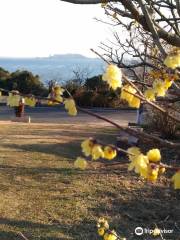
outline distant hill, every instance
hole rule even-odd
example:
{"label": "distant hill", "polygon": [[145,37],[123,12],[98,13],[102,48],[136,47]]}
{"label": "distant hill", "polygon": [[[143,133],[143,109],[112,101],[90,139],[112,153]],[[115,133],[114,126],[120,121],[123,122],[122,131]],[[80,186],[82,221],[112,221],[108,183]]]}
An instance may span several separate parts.
{"label": "distant hill", "polygon": [[47,57],[39,58],[0,58],[0,66],[9,71],[23,70],[27,70],[32,72],[33,74],[37,74],[41,77],[42,81],[46,83],[49,80],[55,79],[60,82],[63,82],[70,79],[74,77],[73,71],[80,70],[88,73],[88,78],[102,73],[105,65],[101,59],[95,58],[89,58],[79,54],[63,54],[61,55],[55,55]]}

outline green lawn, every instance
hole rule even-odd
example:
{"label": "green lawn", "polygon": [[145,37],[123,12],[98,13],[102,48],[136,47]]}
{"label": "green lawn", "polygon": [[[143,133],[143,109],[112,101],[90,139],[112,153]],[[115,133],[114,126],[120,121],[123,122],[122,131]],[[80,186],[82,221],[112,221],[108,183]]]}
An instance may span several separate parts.
{"label": "green lawn", "polygon": [[123,157],[119,157],[120,165],[107,166],[107,162],[94,162],[84,171],[74,169],[73,164],[74,159],[80,155],[80,144],[82,140],[90,136],[96,136],[103,141],[115,144],[117,132],[108,127],[102,127],[93,125],[87,126],[68,124],[61,125],[55,124],[13,124],[2,124],[0,130],[1,143],[0,150],[0,240],[13,240],[24,239],[20,236],[20,232],[24,234],[28,240],[57,240],[62,239],[93,240],[100,239],[96,233],[96,221],[101,216],[107,217],[112,228],[128,239],[152,239],[152,237],[147,235],[142,238],[134,236],[134,227],[141,226],[153,229],[156,223],[160,228],[173,229],[174,231],[173,235],[165,235],[168,239],[178,240],[180,223],[178,223],[180,211],[178,196],[169,185],[170,183],[164,177],[155,185],[145,183],[133,174],[127,172],[127,167]]}

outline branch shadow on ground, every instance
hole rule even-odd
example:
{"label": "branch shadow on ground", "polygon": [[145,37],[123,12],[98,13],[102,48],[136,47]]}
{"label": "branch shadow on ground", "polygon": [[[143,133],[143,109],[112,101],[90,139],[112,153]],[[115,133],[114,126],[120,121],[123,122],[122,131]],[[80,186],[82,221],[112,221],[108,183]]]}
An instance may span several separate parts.
{"label": "branch shadow on ground", "polygon": [[[180,207],[179,203],[180,195],[180,191],[176,191],[168,186],[153,186],[144,184],[144,187],[137,189],[128,191],[125,189],[118,193],[106,191],[99,192],[98,194],[100,194],[102,199],[108,199],[110,200],[101,202],[97,207],[89,209],[92,214],[99,217],[103,216],[112,219],[114,219],[109,221],[111,228],[115,229],[121,236],[125,236],[129,240],[142,240],[146,239],[148,240],[152,240],[153,236],[148,234],[141,236],[136,236],[135,231],[134,233],[136,227],[140,227],[148,229],[155,229],[156,225],[157,225],[159,229],[173,230],[173,233],[169,234],[167,233],[164,235],[165,239],[179,239],[180,233]],[[161,239],[160,237],[155,239]]]}
{"label": "branch shadow on ground", "polygon": [[[23,220],[12,219],[4,218],[0,218],[0,231],[0,239],[3,240],[19,240],[23,239],[20,235],[19,233],[21,232],[30,240],[35,240],[39,239],[44,240],[62,240],[73,239],[82,240],[86,239],[88,240],[92,239],[94,240],[98,239],[95,229],[95,225],[92,225],[92,222],[85,220],[80,224],[74,224],[73,226],[62,224],[59,222],[52,222],[52,220],[50,224],[44,224]],[[63,237],[56,237],[53,233],[53,237],[49,237],[48,235],[52,233],[57,231],[57,235],[61,234],[65,236]],[[4,224],[5,225],[12,229],[8,231],[8,230],[4,231],[3,228]]]}
{"label": "branch shadow on ground", "polygon": [[[58,157],[67,158],[71,159],[75,157],[76,154],[80,154],[81,153],[81,149],[80,146],[81,142],[77,140],[73,141],[70,141],[66,143],[48,143],[30,144],[4,144],[3,147],[5,148],[9,148],[21,150],[25,152],[39,153],[52,154],[58,156]],[[61,160],[60,158],[59,160]]]}

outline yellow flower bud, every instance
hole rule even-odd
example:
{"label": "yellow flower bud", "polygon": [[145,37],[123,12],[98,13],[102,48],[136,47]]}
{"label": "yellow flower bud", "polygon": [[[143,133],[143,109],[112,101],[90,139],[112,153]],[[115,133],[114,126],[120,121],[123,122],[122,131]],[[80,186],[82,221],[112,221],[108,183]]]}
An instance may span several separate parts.
{"label": "yellow flower bud", "polygon": [[140,105],[141,102],[139,98],[134,96],[130,102],[129,101],[129,106],[134,108],[138,108],[137,109],[141,106]]}
{"label": "yellow flower bud", "polygon": [[149,160],[149,161],[153,162],[157,162],[161,160],[161,154],[159,150],[160,149],[152,149],[147,152],[147,156]]}
{"label": "yellow flower bud", "polygon": [[104,153],[102,149],[102,146],[98,144],[95,144],[92,149],[92,159],[95,160],[100,159],[98,158],[103,158],[104,157]]}
{"label": "yellow flower bud", "polygon": [[145,91],[144,94],[146,99],[151,101],[155,101],[155,93],[154,89],[149,89]]}
{"label": "yellow flower bud", "polygon": [[112,233],[106,233],[104,236],[104,240],[117,240],[117,235],[115,231],[110,232]]}
{"label": "yellow flower bud", "polygon": [[133,161],[135,157],[141,154],[141,152],[139,148],[137,147],[131,147],[127,149],[128,154],[129,152],[128,157],[130,161]]}
{"label": "yellow flower bud", "polygon": [[174,184],[174,189],[180,189],[180,171],[177,172],[173,175],[172,180]]}
{"label": "yellow flower bud", "polygon": [[77,115],[77,111],[76,106],[74,100],[70,98],[71,99],[66,99],[64,102],[65,108],[68,112],[70,116],[71,115],[73,116]]}
{"label": "yellow flower bud", "polygon": [[109,159],[107,160],[111,160],[116,157],[117,153],[117,151],[111,147],[110,146],[106,146],[104,149],[104,158]]}
{"label": "yellow flower bud", "polygon": [[164,167],[160,167],[159,170],[159,174],[163,174],[166,170],[166,168]]}
{"label": "yellow flower bud", "polygon": [[85,155],[86,156],[90,156],[92,153],[92,149],[94,145],[94,143],[92,139],[88,139],[84,140],[81,144],[82,151]]}
{"label": "yellow flower bud", "polygon": [[105,232],[105,230],[102,226],[101,228],[98,228],[98,234],[101,236],[103,236]]}
{"label": "yellow flower bud", "polygon": [[87,162],[84,158],[80,157],[78,157],[74,163],[74,165],[77,169],[78,168],[82,170],[85,170],[87,166]]}

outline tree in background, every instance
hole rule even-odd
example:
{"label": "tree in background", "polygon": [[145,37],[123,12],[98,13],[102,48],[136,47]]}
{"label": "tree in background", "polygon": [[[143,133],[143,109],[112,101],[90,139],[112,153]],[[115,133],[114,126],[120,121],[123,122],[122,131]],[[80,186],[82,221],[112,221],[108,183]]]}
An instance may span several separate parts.
{"label": "tree in background", "polygon": [[48,91],[47,89],[40,80],[39,76],[37,75],[33,75],[31,72],[27,71],[20,71],[18,70],[15,72],[10,73],[1,68],[0,71],[0,88],[3,88],[9,90],[17,90],[22,93],[27,94],[31,94],[45,96],[47,95]]}

